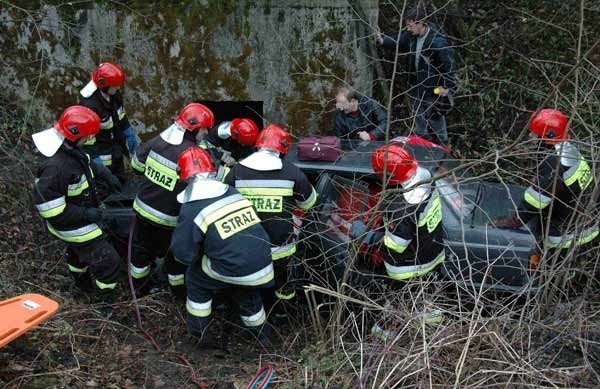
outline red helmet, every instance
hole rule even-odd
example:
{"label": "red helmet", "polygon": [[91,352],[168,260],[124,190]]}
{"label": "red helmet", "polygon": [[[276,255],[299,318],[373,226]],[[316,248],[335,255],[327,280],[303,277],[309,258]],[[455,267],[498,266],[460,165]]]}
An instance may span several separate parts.
{"label": "red helmet", "polygon": [[76,141],[79,139],[98,134],[100,127],[100,117],[92,110],[84,106],[75,105],[65,109],[58,120],[54,125],[54,128],[65,138],[71,141]]}
{"label": "red helmet", "polygon": [[530,130],[544,140],[549,141],[559,141],[567,138],[567,127],[568,119],[562,112],[552,109],[543,109],[538,112],[534,112],[531,117]]}
{"label": "red helmet", "polygon": [[109,62],[105,62],[100,64],[96,70],[92,74],[92,79],[98,88],[102,89],[110,87],[120,87],[124,85],[125,79],[125,74],[120,66],[116,64]]}
{"label": "red helmet", "polygon": [[[376,174],[383,177],[384,165],[388,174],[389,184],[396,185],[404,183],[414,176],[418,168],[418,164],[410,153],[399,145],[393,145],[380,147],[372,154],[371,163],[372,167]],[[385,160],[387,156],[387,165],[385,165]]]}
{"label": "red helmet", "polygon": [[259,130],[259,129],[255,122],[250,119],[244,118],[237,118],[232,120],[230,128],[231,137],[238,143],[244,146],[251,146],[255,144]]}
{"label": "red helmet", "polygon": [[210,173],[215,172],[215,168],[209,153],[198,147],[192,146],[181,153],[178,158],[178,165],[180,169],[179,176],[180,181],[184,181],[197,174],[204,173]]}
{"label": "red helmet", "polygon": [[276,151],[283,155],[287,154],[291,146],[291,135],[280,126],[275,124],[271,124],[262,130],[259,134],[255,144],[255,148],[264,148]]}
{"label": "red helmet", "polygon": [[187,130],[192,131],[202,128],[209,128],[214,126],[214,114],[209,108],[202,104],[196,103],[192,103],[185,106],[181,111],[175,122]]}

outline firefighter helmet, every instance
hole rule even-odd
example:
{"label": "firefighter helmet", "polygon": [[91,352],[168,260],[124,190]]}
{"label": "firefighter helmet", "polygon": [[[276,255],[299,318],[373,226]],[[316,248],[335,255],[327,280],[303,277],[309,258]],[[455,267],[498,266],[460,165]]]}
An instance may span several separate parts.
{"label": "firefighter helmet", "polygon": [[373,169],[378,176],[383,177],[384,169],[384,165],[387,173],[389,184],[396,185],[403,184],[413,177],[416,172],[418,167],[418,163],[409,152],[400,146],[391,144],[393,145],[380,147],[372,154],[371,163]]}
{"label": "firefighter helmet", "polygon": [[198,174],[205,173],[211,173],[215,172],[215,167],[209,154],[204,150],[196,146],[192,146],[181,153],[178,158],[178,165],[180,170],[179,175],[180,181],[184,181]]}
{"label": "firefighter helmet", "polygon": [[562,112],[552,109],[543,109],[532,114],[529,129],[539,137],[546,141],[553,143],[567,138],[567,127],[568,119]]}
{"label": "firefighter helmet", "polygon": [[209,108],[202,104],[196,103],[192,103],[185,106],[181,111],[175,122],[187,130],[192,131],[202,128],[209,128],[214,126],[214,114]]}
{"label": "firefighter helmet", "polygon": [[276,151],[283,155],[287,154],[291,146],[291,136],[284,128],[276,124],[271,124],[262,130],[258,135],[255,145],[258,149],[262,148]]}
{"label": "firefighter helmet", "polygon": [[232,139],[238,143],[244,146],[253,146],[256,142],[259,131],[258,127],[254,121],[250,119],[244,118],[235,118],[231,123],[230,130]]}
{"label": "firefighter helmet", "polygon": [[42,154],[49,157],[55,154],[65,139],[74,142],[80,139],[89,137],[98,133],[100,129],[100,118],[94,111],[89,108],[82,106],[77,105],[66,108],[52,128],[33,134],[32,137],[35,144]]}
{"label": "firefighter helmet", "polygon": [[96,70],[92,74],[92,79],[95,84],[98,88],[102,89],[110,87],[120,87],[124,85],[125,79],[125,73],[119,65],[109,62],[105,62],[100,64]]}

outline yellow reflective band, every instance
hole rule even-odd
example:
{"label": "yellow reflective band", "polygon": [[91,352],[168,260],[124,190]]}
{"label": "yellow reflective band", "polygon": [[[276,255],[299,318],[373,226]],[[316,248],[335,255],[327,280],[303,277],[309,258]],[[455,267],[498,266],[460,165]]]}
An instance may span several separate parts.
{"label": "yellow reflective band", "polygon": [[67,204],[64,195],[58,198],[41,204],[35,204],[38,211],[43,218],[51,218],[56,216],[62,213],[66,208]]}
{"label": "yellow reflective band", "polygon": [[173,191],[179,178],[178,174],[176,170],[176,166],[168,166],[165,162],[172,162],[161,156],[153,152],[151,152],[146,160],[145,169],[145,176],[152,182],[169,191]]}
{"label": "yellow reflective band", "polygon": [[84,144],[84,145],[89,146],[94,145],[96,142],[96,138],[95,136],[91,136]]}
{"label": "yellow reflective band", "polygon": [[311,195],[304,201],[296,201],[297,206],[303,210],[307,210],[313,207],[317,200],[317,194],[314,188],[315,187],[311,187],[312,191],[311,190]]}
{"label": "yellow reflective band", "polygon": [[266,267],[248,275],[238,277],[221,275],[213,270],[211,266],[211,262],[208,257],[204,256],[202,260],[202,270],[210,277],[226,283],[245,286],[257,286],[269,283],[274,279],[274,272],[272,262]]}
{"label": "yellow reflective band", "polygon": [[137,279],[141,279],[149,275],[151,271],[151,267],[150,266],[146,266],[141,268],[137,267],[132,264],[130,264],[130,268],[129,266],[131,277]]}
{"label": "yellow reflective band", "polygon": [[524,198],[525,202],[531,206],[536,209],[542,210],[552,202],[552,198],[551,198],[540,193],[531,187],[528,187],[524,194]]}
{"label": "yellow reflective band", "polygon": [[219,168],[216,176],[217,180],[222,181],[220,182],[225,182],[225,179],[229,173],[231,169],[227,166],[221,165]]}
{"label": "yellow reflective band", "polygon": [[599,234],[600,236],[600,231],[598,227],[597,227],[592,231],[591,231],[585,236],[580,237],[577,242],[578,245],[582,245],[590,242],[595,239]]}
{"label": "yellow reflective band", "polygon": [[102,162],[104,166],[111,166],[112,164],[112,155],[110,154],[106,155],[102,155],[98,156]]}
{"label": "yellow reflective band", "polygon": [[140,162],[137,156],[137,154],[134,154],[131,160],[131,165],[134,170],[140,173],[144,173],[145,171],[145,165]]}
{"label": "yellow reflective band", "polygon": [[266,314],[263,307],[261,307],[261,310],[257,313],[253,315],[249,316],[246,316],[240,315],[240,317],[245,326],[250,327],[256,327],[262,325],[266,320]]}
{"label": "yellow reflective band", "polygon": [[206,233],[210,225],[223,218],[229,214],[244,208],[251,207],[252,205],[247,199],[243,198],[242,199],[233,203],[227,205],[222,208],[215,211],[209,214],[202,218],[202,221],[199,225],[196,221],[201,214],[195,219],[196,224],[197,224],[202,232]]}
{"label": "yellow reflective band", "polygon": [[134,201],[133,208],[140,216],[157,224],[169,227],[176,227],[178,217],[174,216],[168,215],[157,210],[144,203],[136,197]]}
{"label": "yellow reflective band", "polygon": [[430,312],[424,312],[420,314],[419,313],[419,317],[423,319],[423,321],[427,324],[439,324],[443,319],[443,313],[438,310],[434,310]]}
{"label": "yellow reflective band", "polygon": [[239,192],[245,195],[256,196],[293,196],[293,188],[266,188],[260,187],[262,188],[244,187],[235,187]]}
{"label": "yellow reflective band", "polygon": [[81,268],[79,268],[69,264],[67,264],[68,266],[68,270],[73,273],[84,273],[87,271],[87,267]]}
{"label": "yellow reflective band", "polygon": [[[578,182],[580,189],[583,190],[589,186],[593,179],[590,167],[586,161],[580,160],[576,168],[572,168],[565,172],[564,176],[565,185],[570,186],[576,182]],[[575,170],[572,173],[571,170]]]}
{"label": "yellow reflective band", "polygon": [[244,188],[240,188],[239,190],[247,199],[251,201],[255,209],[260,213],[281,213],[283,210],[283,196],[269,196],[265,195],[263,196],[246,194]]}
{"label": "yellow reflective band", "polygon": [[421,216],[418,223],[418,227],[422,227],[427,225],[427,229],[429,233],[435,230],[442,220],[442,208],[441,201],[439,195],[435,195],[435,196],[427,206],[424,212]]}
{"label": "yellow reflective band", "polygon": [[211,307],[212,303],[212,300],[202,303],[198,303],[193,301],[188,298],[186,302],[186,310],[192,315],[198,317],[207,317],[211,315],[212,311]]}
{"label": "yellow reflective band", "polygon": [[102,290],[109,289],[115,289],[117,285],[117,283],[116,282],[112,283],[104,283],[98,280],[95,281],[97,287]]}
{"label": "yellow reflective band", "polygon": [[391,250],[399,254],[403,253],[413,240],[406,240],[398,236],[394,235],[390,232],[386,230],[384,238],[384,245]]}
{"label": "yellow reflective band", "polygon": [[169,285],[173,286],[177,286],[184,285],[185,281],[185,277],[184,274],[174,275],[168,274],[168,281]]}
{"label": "yellow reflective band", "polygon": [[68,189],[67,196],[71,197],[80,195],[83,191],[89,188],[89,183],[84,173],[82,175],[79,182],[75,184],[68,185]]}
{"label": "yellow reflective band", "polygon": [[102,236],[102,230],[94,223],[80,228],[75,230],[61,231],[54,229],[48,222],[47,225],[49,232],[64,241],[71,243],[82,243],[96,238]]}
{"label": "yellow reflective band", "polygon": [[103,130],[107,130],[112,129],[114,125],[113,121],[112,116],[108,116],[108,118],[101,122],[100,127]]}
{"label": "yellow reflective band", "polygon": [[126,115],[126,113],[124,109],[125,108],[121,106],[121,107],[117,109],[117,112],[119,120],[123,120],[123,119]]}
{"label": "yellow reflective band", "polygon": [[442,251],[434,260],[428,263],[420,265],[400,266],[395,266],[389,263],[384,260],[384,263],[388,276],[396,280],[404,280],[424,275],[432,270],[437,266],[442,263],[445,259],[445,251]]}
{"label": "yellow reflective band", "polygon": [[224,240],[233,235],[244,230],[253,225],[260,223],[260,221],[253,208],[247,207],[228,215],[214,223],[220,236]]}
{"label": "yellow reflective band", "polygon": [[[569,248],[572,246],[574,239],[574,234],[568,234],[563,236],[548,236],[547,243],[549,248]],[[576,242],[576,245],[582,245],[590,242],[596,238],[600,233],[600,228],[597,224],[593,226],[584,230],[580,233],[579,237]]]}
{"label": "yellow reflective band", "polygon": [[297,247],[295,242],[283,246],[273,247],[271,248],[271,252],[272,260],[277,260],[281,259],[286,258],[296,253],[296,251]]}
{"label": "yellow reflective band", "polygon": [[276,297],[281,300],[290,300],[294,298],[295,298],[296,294],[295,291],[286,294],[286,293],[278,291],[276,291],[275,294]]}

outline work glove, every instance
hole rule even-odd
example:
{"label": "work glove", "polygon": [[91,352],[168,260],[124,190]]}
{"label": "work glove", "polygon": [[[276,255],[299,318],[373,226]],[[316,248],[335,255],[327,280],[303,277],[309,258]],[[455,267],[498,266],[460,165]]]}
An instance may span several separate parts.
{"label": "work glove", "polygon": [[231,156],[231,152],[225,151],[224,151],[221,157],[221,161],[228,167],[230,167],[236,164],[238,162]]}
{"label": "work glove", "polygon": [[98,176],[99,177],[108,183],[110,187],[113,192],[120,192],[122,189],[122,185],[119,179],[104,165],[99,157],[95,157],[93,161],[95,165],[95,169]]}
{"label": "work glove", "polygon": [[126,144],[128,149],[131,154],[133,154],[138,146],[139,146],[140,142],[132,127],[128,127],[127,129],[123,131],[123,133],[126,139]]}
{"label": "work glove", "polygon": [[358,220],[353,222],[349,230],[349,236],[353,239],[355,239],[364,244],[369,245],[373,244],[374,232],[372,231],[366,232],[367,228],[364,222]]}
{"label": "work glove", "polygon": [[516,229],[522,226],[522,223],[515,214],[510,216],[497,219],[496,219],[492,222],[497,228],[501,228]]}
{"label": "work glove", "polygon": [[99,208],[87,208],[85,211],[85,216],[88,221],[93,223],[97,223],[101,221],[102,221],[104,215],[103,214],[103,210]]}

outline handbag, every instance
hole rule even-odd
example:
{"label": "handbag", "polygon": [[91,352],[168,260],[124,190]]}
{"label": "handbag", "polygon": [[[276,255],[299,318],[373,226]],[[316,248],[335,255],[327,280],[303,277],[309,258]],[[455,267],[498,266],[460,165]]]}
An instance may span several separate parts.
{"label": "handbag", "polygon": [[324,136],[318,137],[307,137],[300,140],[297,145],[297,159],[301,161],[331,161],[329,162],[337,161],[341,155],[341,143],[340,139],[334,136]]}

